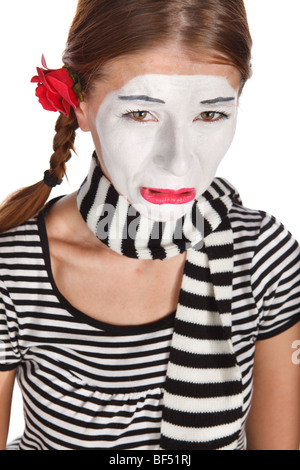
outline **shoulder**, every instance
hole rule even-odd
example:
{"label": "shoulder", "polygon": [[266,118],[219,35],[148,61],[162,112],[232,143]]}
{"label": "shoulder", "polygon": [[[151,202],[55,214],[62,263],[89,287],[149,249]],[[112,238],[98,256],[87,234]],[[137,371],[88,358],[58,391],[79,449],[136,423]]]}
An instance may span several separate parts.
{"label": "shoulder", "polygon": [[259,339],[265,339],[279,333],[300,320],[300,246],[293,236],[277,218],[261,210],[252,210],[235,203],[229,215],[234,235],[234,244],[236,269],[246,275],[249,283],[259,319]]}
{"label": "shoulder", "polygon": [[17,227],[13,228],[5,232],[0,233],[0,280],[4,280],[9,279],[22,271],[28,270],[29,266],[35,266],[41,263],[42,253],[39,227],[37,218],[33,218]]}
{"label": "shoulder", "polygon": [[263,211],[250,209],[238,204],[234,204],[229,216],[234,235],[234,241],[236,250],[248,250],[251,254],[251,273],[255,287],[264,276],[264,281],[267,276],[275,280],[282,276],[283,272],[298,277],[300,276],[300,247],[297,241],[284,225],[273,216]]}
{"label": "shoulder", "polygon": [[256,258],[264,253],[269,253],[274,252],[281,248],[288,249],[293,252],[297,258],[300,254],[299,244],[285,226],[274,216],[262,210],[254,210],[235,203],[232,208],[229,214],[230,223],[235,236],[235,241],[239,240],[241,243],[247,239],[248,243],[252,240],[252,246],[254,250]]}
{"label": "shoulder", "polygon": [[21,225],[17,227],[8,230],[8,231],[0,233],[0,257],[5,258],[7,254],[16,252],[23,248],[25,249],[26,247],[31,245],[39,241],[38,217],[35,217],[25,222]]}

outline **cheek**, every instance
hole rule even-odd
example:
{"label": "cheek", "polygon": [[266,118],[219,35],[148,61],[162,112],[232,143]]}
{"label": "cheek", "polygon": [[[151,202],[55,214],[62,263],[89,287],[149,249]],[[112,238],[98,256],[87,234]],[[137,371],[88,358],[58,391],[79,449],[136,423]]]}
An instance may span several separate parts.
{"label": "cheek", "polygon": [[130,125],[120,124],[117,120],[115,123],[105,122],[99,120],[97,126],[97,131],[101,146],[103,158],[106,162],[107,165],[112,165],[113,162],[118,163],[119,167],[123,168],[128,171],[141,166],[145,164],[151,156],[153,145],[156,140],[155,131],[146,125],[140,124],[135,125],[129,124]]}
{"label": "cheek", "polygon": [[232,142],[235,132],[235,121],[225,123],[215,123],[207,124],[207,128],[202,128],[201,131],[195,132],[193,141],[194,152],[202,162],[206,165],[214,166],[220,162],[228,150]]}

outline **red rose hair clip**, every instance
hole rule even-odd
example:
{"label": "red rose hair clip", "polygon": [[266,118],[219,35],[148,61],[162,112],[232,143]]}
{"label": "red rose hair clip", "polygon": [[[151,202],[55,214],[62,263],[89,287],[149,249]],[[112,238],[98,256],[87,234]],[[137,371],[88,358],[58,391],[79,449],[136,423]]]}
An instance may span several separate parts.
{"label": "red rose hair clip", "polygon": [[31,80],[32,83],[38,83],[36,90],[36,95],[44,109],[51,111],[58,111],[68,117],[72,106],[75,110],[83,99],[82,90],[79,78],[75,72],[66,66],[60,69],[48,69],[44,56],[42,56],[42,65],[44,69],[38,67],[37,70],[38,75],[33,77]]}

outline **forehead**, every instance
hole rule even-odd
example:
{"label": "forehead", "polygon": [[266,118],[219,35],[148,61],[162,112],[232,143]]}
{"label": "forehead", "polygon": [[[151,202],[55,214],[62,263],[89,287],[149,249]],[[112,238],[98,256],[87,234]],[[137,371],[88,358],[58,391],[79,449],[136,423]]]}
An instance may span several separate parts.
{"label": "forehead", "polygon": [[133,78],[123,85],[121,89],[116,91],[116,94],[120,94],[134,98],[137,93],[142,94],[146,96],[155,94],[167,96],[172,96],[179,92],[188,95],[193,95],[196,93],[205,96],[212,93],[217,93],[221,95],[226,95],[229,93],[235,96],[236,92],[225,77],[217,75],[179,75],[157,74],[146,74],[144,75],[140,75]]}
{"label": "forehead", "polygon": [[[238,92],[240,90],[241,80],[240,72],[233,65],[216,63],[212,59],[201,57],[196,60],[174,46],[169,46],[125,56],[114,59],[102,67],[102,78],[98,81],[94,82],[88,93],[89,97],[99,102],[110,92],[114,90],[119,90],[128,84],[136,84],[132,80],[139,77],[152,75],[152,83],[154,84],[155,79],[154,75],[166,77],[170,85],[170,79],[174,83],[182,83],[181,77],[188,78],[189,83],[194,82],[195,76],[205,76],[225,78],[230,85]],[[140,85],[142,86],[142,80],[139,78]]]}

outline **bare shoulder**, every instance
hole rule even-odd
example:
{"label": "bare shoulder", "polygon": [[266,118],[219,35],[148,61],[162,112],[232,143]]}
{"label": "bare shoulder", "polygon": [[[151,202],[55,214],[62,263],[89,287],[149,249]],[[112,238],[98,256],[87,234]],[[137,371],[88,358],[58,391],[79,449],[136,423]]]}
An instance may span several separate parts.
{"label": "bare shoulder", "polygon": [[59,200],[50,209],[45,218],[47,233],[49,241],[61,241],[68,242],[71,244],[81,244],[79,245],[90,244],[99,245],[97,240],[90,231],[81,216],[77,206],[76,193],[73,193]]}
{"label": "bare shoulder", "polygon": [[78,210],[76,200],[76,192],[61,199],[52,206],[46,216],[45,221],[53,276],[57,281],[62,278],[68,273],[67,279],[72,272],[72,277],[80,274],[82,270],[88,269],[90,273],[94,272],[99,263],[104,247],[102,243],[98,240],[90,230],[82,218]]}

